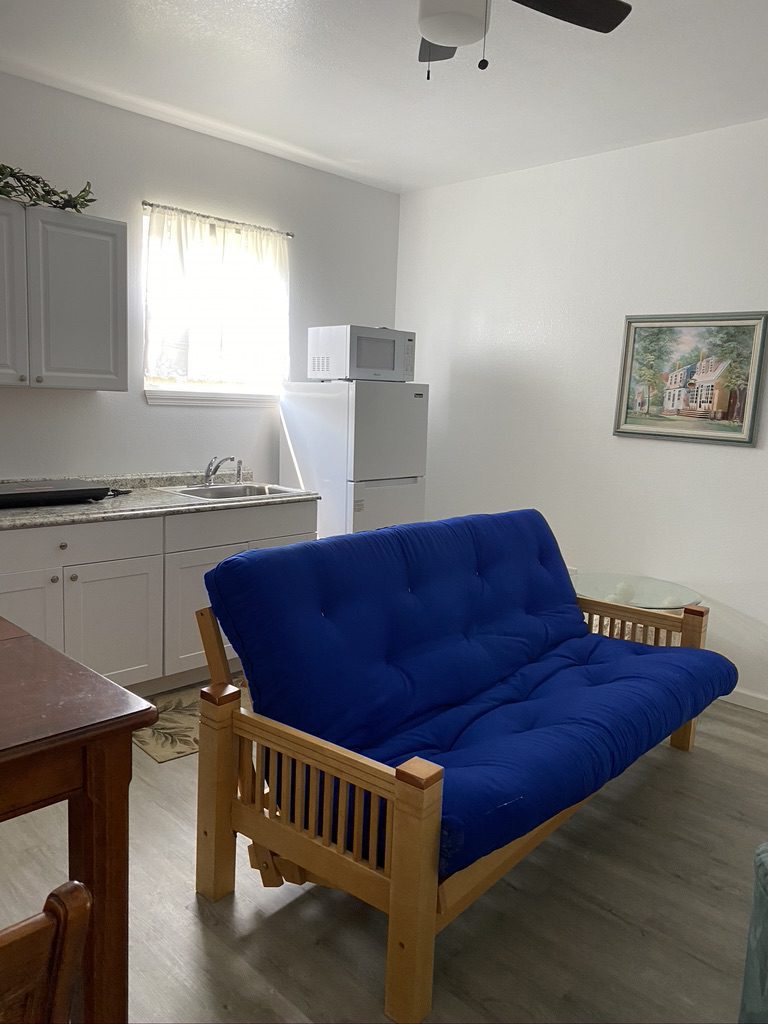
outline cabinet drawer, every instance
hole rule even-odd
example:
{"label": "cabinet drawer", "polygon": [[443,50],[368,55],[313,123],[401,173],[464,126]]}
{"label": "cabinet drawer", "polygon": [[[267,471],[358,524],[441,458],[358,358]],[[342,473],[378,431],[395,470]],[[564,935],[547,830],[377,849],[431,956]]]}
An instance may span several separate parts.
{"label": "cabinet drawer", "polygon": [[0,532],[0,572],[24,571],[58,565],[63,566],[89,562],[106,561],[162,553],[162,517],[154,517],[120,522],[102,522],[4,531]]}
{"label": "cabinet drawer", "polygon": [[311,533],[316,530],[316,501],[306,501],[281,504],[174,515],[166,517],[165,551],[171,552],[230,544],[247,543],[252,541]]}

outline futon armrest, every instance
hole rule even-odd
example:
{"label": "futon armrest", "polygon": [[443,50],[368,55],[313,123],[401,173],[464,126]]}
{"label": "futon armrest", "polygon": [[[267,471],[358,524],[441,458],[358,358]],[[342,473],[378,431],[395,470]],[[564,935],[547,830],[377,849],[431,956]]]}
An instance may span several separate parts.
{"label": "futon armrest", "polygon": [[[222,789],[217,801],[224,809],[222,836],[230,830],[249,835],[253,842],[252,857],[266,885],[282,884],[283,879],[338,885],[380,909],[388,911],[395,818],[401,833],[428,814],[434,840],[434,864],[436,872],[443,768],[423,759],[414,757],[396,769],[333,743],[240,707],[234,699],[221,706],[210,701],[204,691],[201,703],[201,736],[206,731],[206,749],[212,742],[223,760],[216,765],[215,786]],[[205,818],[209,800],[202,799],[203,825],[198,831],[198,849],[202,851],[203,870],[198,870],[198,890],[215,899],[231,890],[229,874],[221,886],[205,869],[211,827]],[[225,767],[235,753],[232,775]]]}
{"label": "futon armrest", "polygon": [[312,766],[387,797],[393,795],[396,770],[389,766],[309,733],[294,728],[246,709],[241,709],[236,717],[234,726],[235,734],[255,742],[265,748],[295,759],[305,765]]}
{"label": "futon armrest", "polygon": [[577,596],[577,601],[584,615],[589,631],[610,637],[631,640],[654,646],[676,646],[703,648],[705,644],[709,609],[699,605],[688,605],[680,611],[664,611],[640,608]]}

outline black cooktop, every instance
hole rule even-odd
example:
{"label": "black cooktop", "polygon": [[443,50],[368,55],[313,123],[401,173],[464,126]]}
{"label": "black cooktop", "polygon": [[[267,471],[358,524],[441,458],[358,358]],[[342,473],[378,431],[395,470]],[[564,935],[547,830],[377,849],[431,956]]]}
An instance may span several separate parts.
{"label": "black cooktop", "polygon": [[34,506],[68,504],[103,499],[110,491],[109,486],[102,482],[74,479],[59,480],[18,481],[0,484],[0,508],[29,507]]}

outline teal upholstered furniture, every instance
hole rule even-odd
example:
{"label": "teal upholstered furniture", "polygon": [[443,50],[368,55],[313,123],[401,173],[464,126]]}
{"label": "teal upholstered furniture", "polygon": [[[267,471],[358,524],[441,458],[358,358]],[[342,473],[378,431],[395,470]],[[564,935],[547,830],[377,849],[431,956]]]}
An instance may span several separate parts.
{"label": "teal upholstered furniture", "polygon": [[745,971],[739,1020],[740,1024],[766,1024],[768,1020],[768,842],[758,847],[755,856],[755,880],[753,904],[748,937]]}

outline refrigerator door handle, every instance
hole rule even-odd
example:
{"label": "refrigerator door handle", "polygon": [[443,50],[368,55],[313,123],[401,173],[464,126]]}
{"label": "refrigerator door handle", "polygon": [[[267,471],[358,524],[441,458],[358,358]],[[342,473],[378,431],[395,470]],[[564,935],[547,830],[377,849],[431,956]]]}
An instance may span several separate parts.
{"label": "refrigerator door handle", "polygon": [[360,483],[365,484],[366,488],[375,487],[382,487],[396,485],[412,485],[422,478],[415,476],[406,477],[348,481],[351,483]]}

